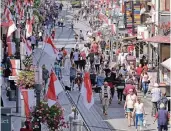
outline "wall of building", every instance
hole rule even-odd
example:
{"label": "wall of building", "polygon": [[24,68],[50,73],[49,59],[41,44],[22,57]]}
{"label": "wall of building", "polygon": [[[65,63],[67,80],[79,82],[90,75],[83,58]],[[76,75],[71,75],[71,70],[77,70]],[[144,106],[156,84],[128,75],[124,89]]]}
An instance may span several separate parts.
{"label": "wall of building", "polygon": [[160,50],[161,48],[160,53],[160,60],[162,63],[164,59],[166,59],[170,58],[170,44],[165,45],[167,44],[161,44]]}

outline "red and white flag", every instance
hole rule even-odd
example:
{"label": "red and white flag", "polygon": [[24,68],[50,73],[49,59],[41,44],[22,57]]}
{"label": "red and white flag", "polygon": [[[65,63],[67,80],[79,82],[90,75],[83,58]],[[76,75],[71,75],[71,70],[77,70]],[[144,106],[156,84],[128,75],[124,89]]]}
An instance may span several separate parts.
{"label": "red and white flag", "polygon": [[10,7],[13,5],[13,0],[8,0],[7,6]]}
{"label": "red and white flag", "polygon": [[12,76],[17,76],[19,74],[20,68],[20,60],[18,59],[10,59],[11,64],[12,68]]}
{"label": "red and white flag", "polygon": [[52,41],[51,37],[47,37],[47,41],[46,39],[45,42],[44,47],[43,47],[45,52],[49,55],[53,57],[57,55],[58,50],[57,49]]}
{"label": "red and white flag", "polygon": [[5,7],[4,10],[4,14],[5,18],[9,21],[12,20],[12,15],[8,7]]}
{"label": "red and white flag", "polygon": [[56,75],[53,70],[51,70],[50,79],[50,80],[46,96],[48,100],[48,106],[50,107],[54,105],[55,103],[56,105],[57,99],[57,95],[63,91],[62,85],[60,83]]}
{"label": "red and white flag", "polygon": [[8,56],[11,56],[15,54],[16,50],[15,42],[7,42],[8,48]]}
{"label": "red and white flag", "polygon": [[33,31],[32,24],[32,20],[30,19],[31,20],[27,20],[26,23],[26,38],[30,37],[31,35],[32,37],[32,29]]}
{"label": "red and white flag", "polygon": [[21,10],[21,2],[22,1],[18,0],[17,1],[14,8],[15,8],[16,13],[19,14],[20,14]]}
{"label": "red and white flag", "polygon": [[115,24],[111,24],[111,28],[112,34],[116,34],[116,25]]}
{"label": "red and white flag", "polygon": [[24,0],[24,5],[29,6],[27,5],[33,6],[34,2],[34,0]]}
{"label": "red and white flag", "polygon": [[17,30],[17,28],[14,22],[11,20],[9,24],[8,33],[7,32],[7,37],[11,36],[12,33],[16,30]]}
{"label": "red and white flag", "polygon": [[24,109],[26,118],[30,118],[30,113],[33,109],[35,105],[36,107],[36,100],[34,94],[34,90],[30,90],[22,89],[21,91],[24,101]]}
{"label": "red and white flag", "polygon": [[28,40],[26,40],[22,35],[23,42],[25,49],[27,55],[30,56],[32,52],[31,42]]}
{"label": "red and white flag", "polygon": [[91,108],[94,103],[93,92],[92,91],[92,87],[90,79],[90,75],[89,72],[85,72],[84,77],[84,79],[81,90],[81,94],[83,98],[83,102],[86,108],[89,109]]}
{"label": "red and white flag", "polygon": [[20,12],[20,19],[23,19],[24,15],[24,8],[22,8]]}

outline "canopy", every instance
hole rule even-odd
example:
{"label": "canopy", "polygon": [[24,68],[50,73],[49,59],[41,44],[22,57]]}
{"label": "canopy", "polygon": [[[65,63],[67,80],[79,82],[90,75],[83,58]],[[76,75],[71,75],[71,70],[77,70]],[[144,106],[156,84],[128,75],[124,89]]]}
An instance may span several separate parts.
{"label": "canopy", "polygon": [[171,43],[170,40],[170,36],[169,35],[167,36],[162,36],[158,35],[150,38],[148,38],[144,40],[148,42],[159,43]]}
{"label": "canopy", "polygon": [[168,59],[161,63],[161,65],[169,70],[171,70],[171,58]]}

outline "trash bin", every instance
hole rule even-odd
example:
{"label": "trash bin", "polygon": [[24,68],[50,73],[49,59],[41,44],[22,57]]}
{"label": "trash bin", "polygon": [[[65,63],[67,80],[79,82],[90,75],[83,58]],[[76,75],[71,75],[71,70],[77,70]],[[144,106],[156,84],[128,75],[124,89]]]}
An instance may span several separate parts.
{"label": "trash bin", "polygon": [[16,99],[16,91],[14,90],[10,90],[8,91],[9,93],[9,101],[15,101]]}

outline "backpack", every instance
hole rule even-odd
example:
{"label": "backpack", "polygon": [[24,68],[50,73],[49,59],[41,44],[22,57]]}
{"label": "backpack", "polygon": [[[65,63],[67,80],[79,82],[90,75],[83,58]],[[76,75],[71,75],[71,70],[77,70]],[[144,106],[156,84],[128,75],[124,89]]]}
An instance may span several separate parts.
{"label": "backpack", "polygon": [[162,103],[165,107],[166,109],[166,103],[162,97],[157,103],[158,110],[159,108],[160,110],[160,106]]}

